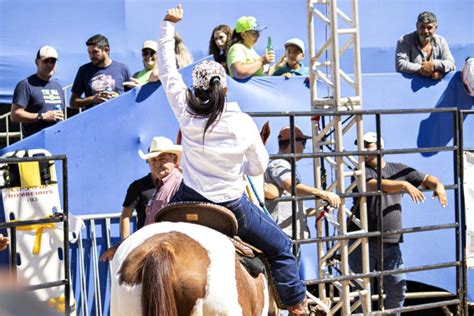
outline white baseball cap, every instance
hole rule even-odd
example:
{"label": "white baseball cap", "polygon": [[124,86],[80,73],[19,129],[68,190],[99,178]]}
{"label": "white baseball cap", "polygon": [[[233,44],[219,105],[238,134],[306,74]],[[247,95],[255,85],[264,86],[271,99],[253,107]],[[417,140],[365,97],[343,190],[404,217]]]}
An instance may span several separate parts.
{"label": "white baseball cap", "polygon": [[45,60],[49,58],[53,58],[57,60],[58,58],[58,53],[54,47],[46,45],[40,48],[37,53],[36,59]]}
{"label": "white baseball cap", "polygon": [[[363,141],[366,143],[372,144],[373,143],[377,143],[377,134],[378,133],[370,131],[372,132],[368,132],[363,135]],[[380,138],[381,147],[383,148],[384,146],[384,142],[383,138]],[[357,141],[354,143],[357,144]]]}
{"label": "white baseball cap", "polygon": [[301,50],[304,55],[305,51],[305,47],[304,43],[301,39],[294,37],[296,38],[292,38],[286,41],[284,45],[284,46],[286,50],[287,46],[292,45],[296,46],[301,49]]}
{"label": "white baseball cap", "polygon": [[158,43],[156,41],[152,40],[146,40],[143,45],[142,51],[144,49],[150,49],[156,52],[157,52],[158,47]]}

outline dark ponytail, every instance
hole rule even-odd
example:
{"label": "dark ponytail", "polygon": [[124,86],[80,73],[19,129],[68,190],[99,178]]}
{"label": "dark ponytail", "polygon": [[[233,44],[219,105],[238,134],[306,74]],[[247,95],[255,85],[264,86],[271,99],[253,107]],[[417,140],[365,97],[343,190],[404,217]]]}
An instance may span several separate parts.
{"label": "dark ponytail", "polygon": [[207,121],[203,133],[203,144],[207,130],[211,127],[213,123],[219,119],[224,109],[226,97],[224,88],[221,84],[219,76],[211,77],[210,86],[208,90],[200,89],[194,89],[194,94],[189,88],[187,91],[187,98],[188,112],[197,117],[207,117]]}

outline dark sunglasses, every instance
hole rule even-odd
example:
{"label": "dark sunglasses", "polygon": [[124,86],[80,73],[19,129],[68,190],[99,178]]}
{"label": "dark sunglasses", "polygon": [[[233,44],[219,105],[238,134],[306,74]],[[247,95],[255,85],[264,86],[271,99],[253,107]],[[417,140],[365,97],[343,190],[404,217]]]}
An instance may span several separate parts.
{"label": "dark sunglasses", "polygon": [[296,141],[299,141],[303,143],[303,146],[306,146],[307,140],[308,139],[300,138],[296,138]]}
{"label": "dark sunglasses", "polygon": [[248,33],[255,37],[259,37],[260,36],[260,32],[252,30],[246,32],[248,32]]}
{"label": "dark sunglasses", "polygon": [[157,52],[155,52],[151,50],[142,50],[142,56],[152,56]]}

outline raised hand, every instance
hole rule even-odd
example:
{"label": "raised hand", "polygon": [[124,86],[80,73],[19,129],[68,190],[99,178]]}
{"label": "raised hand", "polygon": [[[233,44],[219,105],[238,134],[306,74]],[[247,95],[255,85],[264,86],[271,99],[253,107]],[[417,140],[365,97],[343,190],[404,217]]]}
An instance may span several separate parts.
{"label": "raised hand", "polygon": [[183,17],[183,10],[181,4],[177,4],[179,5],[175,8],[168,9],[167,13],[164,18],[164,21],[167,21],[175,23],[179,22]]}

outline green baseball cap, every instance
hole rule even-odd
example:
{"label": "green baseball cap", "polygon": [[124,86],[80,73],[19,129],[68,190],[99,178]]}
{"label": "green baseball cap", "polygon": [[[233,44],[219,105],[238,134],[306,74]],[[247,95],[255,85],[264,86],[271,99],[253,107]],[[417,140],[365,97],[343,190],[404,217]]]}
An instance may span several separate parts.
{"label": "green baseball cap", "polygon": [[239,33],[247,31],[257,31],[259,32],[267,28],[266,26],[259,26],[257,21],[255,17],[251,16],[241,16],[237,21],[235,26],[235,30],[238,34]]}

